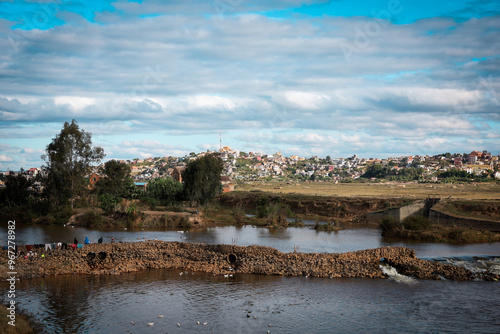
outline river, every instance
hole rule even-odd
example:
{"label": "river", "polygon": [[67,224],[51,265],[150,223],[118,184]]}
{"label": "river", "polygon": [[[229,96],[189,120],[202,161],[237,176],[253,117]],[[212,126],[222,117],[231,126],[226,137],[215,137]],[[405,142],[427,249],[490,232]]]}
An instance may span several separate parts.
{"label": "river", "polygon": [[[117,276],[60,276],[18,281],[16,287],[16,299],[18,307],[33,315],[51,333],[267,333],[362,333],[489,333],[500,332],[500,282],[480,282],[421,281],[395,276],[390,280],[372,279],[329,279],[249,275],[238,274],[228,278],[201,273],[160,270],[146,270],[140,272]],[[137,241],[148,239],[175,241],[249,245],[256,244],[274,247],[283,252],[344,252],[384,246],[407,246],[415,249],[419,257],[455,262],[491,261],[489,269],[500,270],[500,243],[465,245],[452,245],[440,243],[413,243],[382,238],[376,229],[362,228],[344,230],[337,232],[318,232],[309,228],[294,228],[271,230],[249,226],[212,228],[198,231],[136,230],[92,230],[76,227],[32,226],[17,226],[16,231],[16,244],[72,241],[74,237],[83,241],[86,235],[93,241],[102,236],[108,242],[112,236],[117,241]],[[0,238],[6,241],[6,230],[2,229]]]}

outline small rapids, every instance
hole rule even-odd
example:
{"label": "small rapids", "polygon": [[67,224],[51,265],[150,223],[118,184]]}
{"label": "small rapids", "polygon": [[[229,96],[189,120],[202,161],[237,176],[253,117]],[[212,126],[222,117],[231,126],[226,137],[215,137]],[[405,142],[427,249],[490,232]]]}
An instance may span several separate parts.
{"label": "small rapids", "polygon": [[474,273],[491,272],[491,273],[500,275],[500,256],[488,256],[470,256],[450,257],[446,257],[430,258],[430,260],[464,268],[469,270]]}
{"label": "small rapids", "polygon": [[380,264],[379,266],[383,273],[387,275],[389,279],[393,280],[397,282],[409,284],[417,283],[418,281],[414,278],[400,274],[399,274],[395,268],[387,264]]}

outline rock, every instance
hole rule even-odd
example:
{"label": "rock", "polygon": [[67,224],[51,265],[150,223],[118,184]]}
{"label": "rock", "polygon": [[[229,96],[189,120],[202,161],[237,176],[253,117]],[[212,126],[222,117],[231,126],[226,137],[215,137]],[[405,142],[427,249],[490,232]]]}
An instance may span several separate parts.
{"label": "rock", "polygon": [[[466,269],[420,259],[418,259],[412,249],[401,247],[386,247],[339,254],[295,253],[283,253],[273,248],[260,246],[208,245],[204,244],[156,241],[107,244],[90,244],[79,250],[63,250],[53,251],[50,256],[41,259],[42,251],[38,256],[26,259],[22,257],[16,258],[16,269],[20,278],[37,277],[48,275],[74,274],[113,275],[145,269],[172,269],[213,273],[219,275],[233,273],[321,277],[350,277],[383,278],[383,274],[379,267],[380,259],[384,258],[387,263],[397,269],[399,273],[421,279],[438,279],[442,277],[452,280],[470,280],[477,278],[488,280],[499,279],[498,275],[485,273],[476,275]],[[87,261],[88,252],[106,252],[107,256],[104,261],[95,260]],[[7,261],[7,251],[2,251],[0,257],[5,264]],[[229,263],[230,254],[235,255],[231,257],[235,262]]]}

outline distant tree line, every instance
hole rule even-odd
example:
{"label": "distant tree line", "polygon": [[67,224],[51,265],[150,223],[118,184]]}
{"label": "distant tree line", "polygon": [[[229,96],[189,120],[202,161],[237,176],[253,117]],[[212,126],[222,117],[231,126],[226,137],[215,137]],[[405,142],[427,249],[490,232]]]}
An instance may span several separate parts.
{"label": "distant tree line", "polygon": [[417,167],[412,167],[397,169],[392,168],[394,167],[384,166],[379,164],[375,164],[368,167],[365,172],[362,176],[362,178],[372,178],[393,180],[400,181],[404,181],[419,180],[422,176],[425,169]]}
{"label": "distant tree line", "polygon": [[47,223],[60,223],[67,222],[75,207],[89,207],[99,205],[105,212],[114,212],[123,200],[134,200],[138,199],[151,204],[171,205],[187,200],[192,205],[206,205],[222,192],[221,175],[223,168],[222,160],[218,156],[208,155],[188,162],[183,174],[183,183],[178,182],[169,177],[151,180],[145,190],[140,190],[132,181],[130,165],[113,160],[107,161],[99,172],[101,176],[92,189],[89,185],[89,177],[94,166],[99,165],[105,156],[104,151],[101,147],[92,145],[91,134],[79,128],[78,124],[74,119],[71,123],[65,122],[60,133],[53,138],[42,158],[45,162],[41,173],[35,177],[27,178],[23,170],[16,175],[8,175],[5,179],[5,188],[0,191],[0,216],[4,219],[16,219],[20,222],[31,222],[42,216]]}
{"label": "distant tree line", "polygon": [[473,181],[478,182],[483,181],[487,181],[491,178],[495,178],[493,177],[494,171],[486,171],[480,175],[476,175],[473,173],[468,173],[467,171],[454,169],[450,169],[450,170],[443,172],[438,175],[438,178],[443,180],[445,182],[452,182],[457,181],[466,182]]}

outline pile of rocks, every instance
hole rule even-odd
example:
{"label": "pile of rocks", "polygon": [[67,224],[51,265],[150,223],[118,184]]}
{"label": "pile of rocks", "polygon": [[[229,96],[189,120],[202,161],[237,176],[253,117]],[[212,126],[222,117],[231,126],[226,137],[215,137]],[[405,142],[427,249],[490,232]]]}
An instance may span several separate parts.
{"label": "pile of rocks", "polygon": [[[475,274],[464,268],[418,259],[412,249],[400,247],[387,247],[339,254],[315,253],[282,253],[273,248],[261,246],[253,246],[213,245],[190,243],[155,241],[145,242],[100,244],[92,244],[76,250],[52,250],[34,257],[17,257],[16,268],[19,277],[27,278],[51,275],[76,274],[110,275],[147,269],[171,269],[206,272],[216,274],[239,273],[296,276],[327,277],[349,277],[382,278],[386,277],[379,266],[382,261],[396,268],[399,273],[421,279],[432,279],[471,280],[477,278],[489,280],[500,279],[500,277],[491,273]],[[0,253],[1,263],[7,263],[7,250]],[[9,270],[2,270],[3,274]]]}

